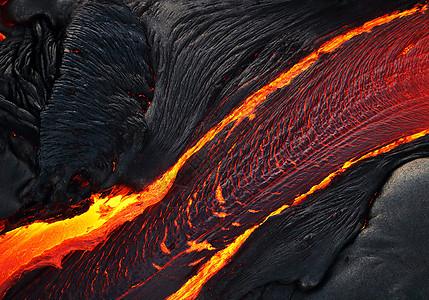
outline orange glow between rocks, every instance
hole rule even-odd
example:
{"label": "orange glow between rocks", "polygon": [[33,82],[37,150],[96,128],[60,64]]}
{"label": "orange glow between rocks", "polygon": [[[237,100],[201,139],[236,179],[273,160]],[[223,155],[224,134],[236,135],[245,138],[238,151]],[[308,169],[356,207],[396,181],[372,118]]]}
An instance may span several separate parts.
{"label": "orange glow between rocks", "polygon": [[6,37],[4,34],[0,33],[0,41],[3,41]]}
{"label": "orange glow between rocks", "polygon": [[222,191],[221,186],[218,186],[215,193],[216,198],[218,201],[220,205],[224,205],[225,204],[225,200],[222,194]]}
{"label": "orange glow between rocks", "polygon": [[202,243],[198,243],[195,241],[188,241],[188,243],[187,243],[189,247],[185,252],[185,253],[189,253],[195,251],[199,252],[203,250],[215,250],[215,249],[211,244],[206,241],[200,242]]}
{"label": "orange glow between rocks", "polygon": [[[388,23],[395,19],[407,16],[427,10],[428,5],[414,8],[403,12],[390,14],[376,19],[331,40],[324,44],[274,80],[247,98],[243,103],[203,136],[197,143],[183,154],[175,165],[155,181],[140,192],[130,194],[131,190],[120,188],[115,189],[109,196],[103,197],[99,194],[92,196],[93,203],[87,212],[69,219],[59,221],[52,223],[38,222],[15,229],[0,236],[0,295],[3,295],[13,282],[25,271],[48,265],[52,265],[61,268],[61,259],[73,250],[92,250],[96,245],[105,240],[107,236],[124,223],[132,220],[143,213],[146,208],[160,202],[170,190],[179,171],[191,157],[221,132],[230,124],[236,125],[246,118],[253,119],[255,115],[255,110],[258,105],[264,102],[267,96],[277,90],[287,85],[296,77],[309,68],[324,54],[332,52],[357,35],[371,31],[375,27]],[[167,299],[195,299],[205,283],[227,264],[233,256],[253,232],[271,217],[282,213],[288,208],[301,202],[309,195],[329,185],[333,178],[339,175],[356,163],[364,159],[388,152],[398,146],[412,141],[429,133],[429,129],[421,132],[398,140],[388,145],[353,160],[348,161],[338,170],[327,177],[317,185],[313,186],[308,192],[297,197],[291,204],[285,205],[270,214],[260,223],[248,229],[234,240],[230,245],[214,254],[185,285]],[[205,241],[201,243],[188,242],[189,248],[187,252],[206,250],[216,250]],[[219,186],[216,195],[219,203],[225,202]],[[5,39],[4,35],[0,34],[0,40]]]}
{"label": "orange glow between rocks", "polygon": [[413,47],[414,49],[414,46],[416,45],[413,44],[409,45],[405,48],[401,54],[402,55],[406,55]]}

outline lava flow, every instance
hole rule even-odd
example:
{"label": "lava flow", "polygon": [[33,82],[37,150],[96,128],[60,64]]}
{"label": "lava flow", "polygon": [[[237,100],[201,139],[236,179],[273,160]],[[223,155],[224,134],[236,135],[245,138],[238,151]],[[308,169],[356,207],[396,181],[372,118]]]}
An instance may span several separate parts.
{"label": "lava flow", "polygon": [[402,144],[408,143],[426,135],[429,134],[429,129],[415,134],[398,140],[379,149],[370,152],[356,159],[348,161],[339,169],[325,178],[322,182],[314,186],[307,192],[295,198],[292,203],[284,205],[265,217],[263,221],[247,230],[236,238],[233,243],[229,244],[226,248],[218,252],[209,259],[198,271],[196,275],[195,275],[182,286],[182,288],[168,298],[169,300],[178,299],[196,299],[202,287],[208,280],[228,263],[232,257],[245,242],[252,233],[266,222],[270,218],[278,215],[282,213],[287,209],[300,203],[308,196],[312,194],[316,191],[327,187],[334,178],[344,172],[354,164],[367,158],[376,156],[380,154],[386,153]]}
{"label": "lava flow", "polygon": [[[363,160],[385,154],[401,145],[409,143],[429,133],[429,106],[427,84],[428,35],[426,28],[428,23],[427,6],[419,6],[410,10],[390,14],[368,22],[325,43],[267,85],[257,91],[208,132],[182,155],[177,163],[155,181],[138,193],[118,187],[109,196],[93,195],[93,203],[87,212],[72,218],[51,223],[38,222],[9,231],[0,237],[0,294],[4,294],[24,272],[51,265],[61,269],[64,256],[74,250],[87,250],[89,254],[98,245],[106,246],[110,237],[127,222],[133,222],[152,206],[159,212],[139,226],[148,250],[151,230],[163,233],[154,243],[163,255],[143,251],[142,261],[151,266],[150,273],[139,279],[134,279],[122,296],[131,298],[149,293],[165,280],[169,271],[185,267],[185,275],[163,291],[171,299],[196,299],[205,284],[220,270],[225,267],[253,233],[270,219],[301,203],[311,194],[326,187],[336,178]],[[202,176],[190,179],[190,187],[184,193],[175,186],[176,177],[203,148],[208,150],[208,159],[213,162]],[[63,283],[53,284],[55,291],[64,291]],[[351,76],[343,78],[342,73],[344,69],[350,70]],[[97,290],[92,283],[87,292]],[[167,205],[155,207],[161,201]],[[187,242],[177,242],[179,236]],[[221,144],[229,145],[225,151]],[[384,41],[379,47],[377,41]]]}

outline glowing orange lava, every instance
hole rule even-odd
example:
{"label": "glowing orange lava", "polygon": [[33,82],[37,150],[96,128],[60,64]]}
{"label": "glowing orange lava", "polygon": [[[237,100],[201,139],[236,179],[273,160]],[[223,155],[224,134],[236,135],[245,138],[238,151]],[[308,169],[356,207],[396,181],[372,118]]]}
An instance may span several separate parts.
{"label": "glowing orange lava", "polygon": [[[72,218],[51,223],[38,222],[10,231],[0,237],[0,295],[4,294],[11,284],[25,271],[48,265],[60,267],[62,258],[73,250],[91,250],[117,228],[126,222],[132,220],[143,213],[146,208],[157,203],[163,199],[172,186],[179,171],[189,159],[230,124],[236,125],[246,118],[252,119],[259,104],[263,103],[268,95],[289,84],[292,80],[310,67],[324,54],[332,52],[357,35],[371,31],[374,27],[388,23],[395,19],[407,16],[427,10],[428,6],[417,7],[403,12],[395,13],[378,18],[333,39],[324,44],[274,80],[247,98],[243,103],[203,136],[195,145],[187,150],[173,167],[139,193],[131,193],[125,189],[116,189],[108,196],[94,195],[92,199],[94,203],[87,212]],[[308,192],[294,199],[293,203],[281,207],[269,215],[260,223],[248,229],[234,240],[230,245],[214,254],[185,285],[167,299],[194,299],[208,280],[228,263],[232,257],[253,232],[271,217],[280,214],[288,208],[301,202],[309,195],[329,185],[332,179],[363,159],[387,152],[401,144],[407,143],[427,134],[429,129],[404,138],[358,158],[347,162],[338,170],[327,177],[317,185],[313,186]],[[188,242],[189,247],[188,251],[215,250],[212,246],[206,242],[198,243],[194,242]],[[225,203],[220,188],[216,195],[220,204]],[[165,247],[164,252],[170,251]]]}
{"label": "glowing orange lava", "polygon": [[408,143],[426,135],[429,134],[429,129],[416,134],[402,138],[377,150],[372,151],[367,154],[355,159],[348,161],[339,169],[325,178],[322,182],[314,186],[307,192],[295,198],[292,204],[284,205],[273,212],[269,215],[260,223],[248,229],[223,250],[219,251],[206,262],[191,279],[187,281],[185,285],[174,294],[167,298],[168,300],[191,299],[195,299],[198,295],[203,285],[214,275],[226,265],[227,265],[233,256],[253,232],[262,225],[270,218],[280,214],[287,209],[300,203],[307,197],[316,191],[324,188],[329,185],[332,179],[344,172],[358,162],[370,157],[373,157],[390,151],[400,145]]}
{"label": "glowing orange lava", "polygon": [[0,33],[0,41],[3,41],[6,37],[4,34]]}

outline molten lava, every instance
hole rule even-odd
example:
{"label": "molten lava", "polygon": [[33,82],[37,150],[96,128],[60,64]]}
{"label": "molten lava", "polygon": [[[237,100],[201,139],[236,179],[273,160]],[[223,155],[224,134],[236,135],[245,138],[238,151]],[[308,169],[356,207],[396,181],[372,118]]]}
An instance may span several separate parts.
{"label": "molten lava", "polygon": [[[398,26],[413,22],[417,24],[428,21],[425,13],[429,6],[419,6],[410,10],[390,14],[373,20],[328,41],[271,82],[244,100],[242,104],[209,131],[180,157],[177,163],[155,181],[139,192],[133,192],[127,189],[118,187],[108,196],[96,195],[92,197],[93,203],[88,211],[72,218],[51,223],[37,222],[8,232],[0,237],[0,294],[4,294],[23,272],[49,265],[61,268],[62,259],[73,250],[92,250],[128,221],[133,221],[150,207],[161,202],[172,189],[179,171],[202,149],[217,142],[234,141],[233,145],[224,157],[235,151],[241,154],[246,148],[239,145],[242,140],[231,135],[245,122],[264,133],[272,130],[268,136],[275,138],[277,143],[261,138],[257,147],[252,147],[262,154],[242,163],[249,176],[243,179],[233,188],[226,187],[229,176],[219,171],[224,158],[219,158],[219,168],[208,176],[216,175],[215,187],[211,187],[204,180],[204,188],[210,189],[217,204],[210,208],[198,208],[197,203],[202,200],[202,193],[195,189],[189,197],[185,197],[185,207],[179,207],[185,217],[174,219],[175,227],[188,226],[188,239],[184,245],[173,249],[168,241],[169,231],[166,226],[159,240],[159,250],[169,258],[149,263],[155,269],[152,275],[132,285],[129,293],[147,284],[156,277],[192,255],[191,262],[186,266],[196,269],[186,282],[180,283],[180,287],[167,299],[195,299],[204,285],[220,270],[225,267],[254,231],[273,217],[302,202],[311,194],[328,186],[332,180],[363,160],[386,153],[397,147],[429,134],[429,123],[427,119],[428,102],[426,98],[405,101],[398,104],[395,99],[374,100],[363,93],[349,101],[351,105],[333,103],[332,107],[322,108],[328,119],[307,112],[315,106],[306,100],[303,111],[307,114],[308,132],[298,131],[288,136],[296,135],[296,139],[288,144],[289,148],[281,148],[281,135],[277,133],[278,128],[263,129],[261,124],[265,113],[263,106],[271,96],[287,86],[293,86],[293,80],[299,80],[301,74],[312,71],[323,63],[328,54],[335,56],[346,47],[353,47],[352,39],[375,30],[382,37],[384,33],[382,27],[404,18],[411,17]],[[272,199],[253,203],[259,192],[252,192],[246,203],[239,200],[234,188],[238,190],[240,184],[244,187],[247,180],[265,177],[264,169],[259,173],[252,166],[258,163],[258,159],[267,157],[264,151],[269,151],[269,165],[266,169],[276,170],[276,178],[259,189],[273,189]],[[285,94],[282,99],[288,99],[292,117],[288,128],[282,128],[285,134],[292,133],[293,124],[303,120],[295,113],[301,106],[293,99],[301,99],[303,91],[298,89],[292,98]],[[209,229],[192,221],[191,214],[200,214],[210,214],[209,220],[221,220]],[[399,59],[406,59],[411,54],[424,49],[422,45],[407,42]],[[380,132],[378,137],[373,140],[368,136],[374,132],[372,123],[381,122],[394,128],[388,132]],[[290,186],[281,188],[288,193],[289,198],[277,196],[275,186],[291,180]],[[389,86],[406,80],[406,74],[393,74],[389,79]],[[308,183],[300,179],[297,169],[316,174]],[[388,113],[391,107],[404,107],[403,119]],[[210,242],[206,234],[216,227],[224,233]],[[335,157],[314,155],[335,147]],[[361,116],[351,113],[345,117],[342,113],[360,108],[364,111]],[[240,207],[246,217],[236,218],[239,214],[235,207]],[[237,164],[230,167],[232,173],[240,173]],[[310,87],[316,89],[323,83],[316,82]],[[345,118],[351,125],[341,127]],[[406,122],[410,124],[404,130],[400,125]],[[414,54],[424,58],[427,53]],[[368,109],[372,100],[377,104]],[[411,114],[416,121],[408,121]],[[337,131],[338,135],[332,134],[328,130]],[[320,128],[325,128],[325,132],[320,134]],[[196,184],[203,185],[204,178]],[[237,230],[228,230],[231,226]],[[339,125],[331,120],[338,120]],[[321,166],[323,161],[330,161]],[[314,139],[319,145],[313,144]],[[125,293],[124,297],[132,294]]]}
{"label": "molten lava", "polygon": [[182,288],[168,298],[168,300],[179,299],[195,299],[198,295],[202,287],[208,280],[228,263],[233,256],[255,230],[266,222],[269,218],[280,214],[289,208],[300,203],[308,196],[312,194],[316,191],[327,187],[334,178],[344,172],[353,165],[367,158],[376,156],[388,152],[402,144],[408,143],[426,135],[429,134],[429,129],[416,134],[400,139],[381,148],[370,152],[356,159],[348,161],[338,170],[332,173],[321,182],[313,187],[307,192],[295,198],[291,204],[284,205],[270,214],[260,223],[248,229],[242,234],[238,236],[235,240],[224,249],[218,252],[209,259],[198,271]]}

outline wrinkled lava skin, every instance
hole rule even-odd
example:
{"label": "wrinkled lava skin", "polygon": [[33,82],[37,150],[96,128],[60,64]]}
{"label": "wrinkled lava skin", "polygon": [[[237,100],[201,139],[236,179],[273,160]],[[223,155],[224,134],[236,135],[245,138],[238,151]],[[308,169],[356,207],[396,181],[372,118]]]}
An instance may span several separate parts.
{"label": "wrinkled lava skin", "polygon": [[[141,209],[136,215],[122,211],[94,235],[67,240],[68,246],[49,249],[8,277],[2,274],[0,291],[6,299],[117,299],[207,299],[364,298],[374,294],[380,298],[400,296],[418,298],[428,293],[425,283],[428,276],[425,216],[428,168],[426,160],[411,161],[429,156],[429,12],[422,1],[262,1],[38,1],[10,0],[1,4],[0,48],[1,204],[1,250],[7,253],[7,236],[35,222],[53,223],[85,213],[97,199],[112,197],[127,187],[127,194],[140,193],[144,204],[146,187],[159,180],[159,199],[144,206],[131,206],[130,210]],[[372,26],[370,20],[381,20],[398,12],[411,11]],[[274,85],[281,76],[291,77],[285,83]],[[99,218],[107,218],[110,207],[105,207]],[[252,109],[245,109],[248,102],[259,101]],[[45,240],[33,247],[45,247]],[[412,217],[411,226],[402,226]]]}

